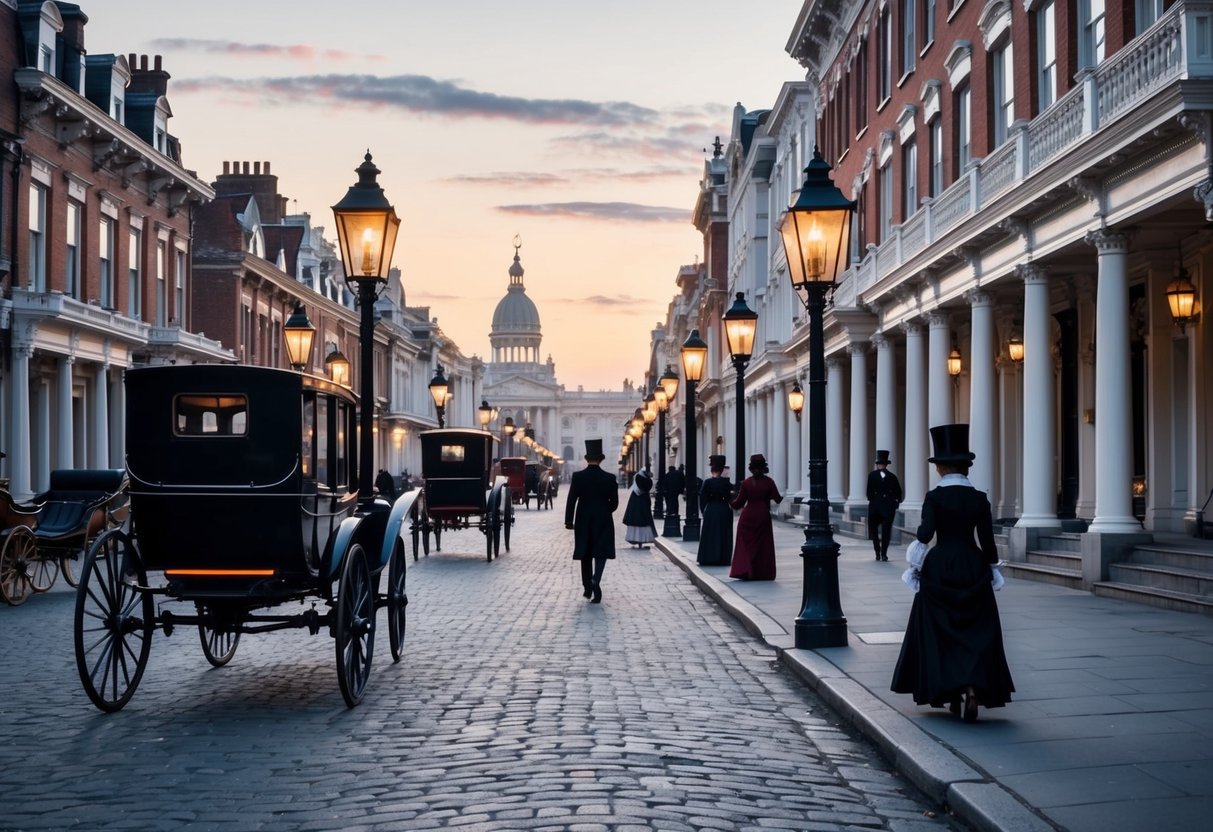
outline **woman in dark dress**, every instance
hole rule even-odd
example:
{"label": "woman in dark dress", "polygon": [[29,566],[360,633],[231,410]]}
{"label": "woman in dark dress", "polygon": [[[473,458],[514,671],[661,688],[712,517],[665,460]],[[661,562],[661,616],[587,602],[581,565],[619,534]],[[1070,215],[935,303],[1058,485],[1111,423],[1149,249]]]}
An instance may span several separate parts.
{"label": "woman in dark dress", "polygon": [[993,534],[990,505],[985,493],[974,488],[966,476],[975,456],[968,449],[968,424],[931,427],[930,431],[935,454],[931,459],[942,479],[926,496],[916,537],[921,544],[936,541],[926,554],[918,573],[918,590],[913,603],[891,687],[894,692],[912,694],[916,704],[950,708],[953,713],[963,713],[964,722],[977,720],[978,706],[1003,707],[1015,690],[1004,652],[999,616],[992,581],[998,556]]}
{"label": "woman in dark dress", "polygon": [[651,476],[645,469],[640,469],[635,475],[623,518],[625,529],[625,538],[628,543],[644,549],[657,538],[652,512],[650,494],[653,483]]}
{"label": "woman in dark dress", "polygon": [[731,485],[729,479],[723,475],[726,457],[722,455],[711,455],[709,459],[709,468],[712,475],[704,481],[700,491],[700,501],[702,517],[697,556],[698,564],[708,566],[730,565],[733,546],[733,513],[729,504],[731,497]]}
{"label": "woman in dark dress", "polygon": [[774,580],[776,576],[776,566],[770,505],[771,501],[778,503],[783,500],[773,480],[766,476],[768,468],[764,455],[755,453],[750,459],[749,468],[751,475],[742,482],[736,497],[731,503],[732,509],[741,509],[736,530],[736,539],[730,576],[744,580]]}

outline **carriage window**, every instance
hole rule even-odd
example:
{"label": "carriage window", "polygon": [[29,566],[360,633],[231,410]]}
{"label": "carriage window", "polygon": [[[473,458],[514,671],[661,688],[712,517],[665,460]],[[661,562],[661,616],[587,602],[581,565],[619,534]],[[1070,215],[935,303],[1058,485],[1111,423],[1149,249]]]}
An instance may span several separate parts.
{"label": "carriage window", "polygon": [[309,478],[312,474],[312,455],[314,443],[315,422],[314,413],[315,402],[313,398],[305,396],[302,409],[302,437],[301,452],[302,474]]}
{"label": "carriage window", "polygon": [[349,469],[350,407],[338,402],[335,407],[337,424],[336,425],[336,452],[335,463],[337,487],[344,488],[349,486]]}
{"label": "carriage window", "polygon": [[178,395],[174,401],[175,434],[181,436],[199,436],[216,437],[244,436],[247,432],[247,413],[248,405],[246,397],[238,395]]}
{"label": "carriage window", "polygon": [[318,483],[330,484],[329,417],[328,399],[322,396],[318,396],[316,402],[316,423],[315,456],[316,460],[315,477]]}
{"label": "carriage window", "polygon": [[465,447],[461,445],[444,445],[441,445],[441,452],[440,457],[442,462],[455,462],[462,463],[465,459]]}

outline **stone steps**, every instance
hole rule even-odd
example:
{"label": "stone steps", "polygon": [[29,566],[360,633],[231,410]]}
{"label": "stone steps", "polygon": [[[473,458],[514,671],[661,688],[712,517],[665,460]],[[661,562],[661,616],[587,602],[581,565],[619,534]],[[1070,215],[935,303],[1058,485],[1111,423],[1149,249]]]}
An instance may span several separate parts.
{"label": "stone steps", "polygon": [[1213,615],[1213,597],[1206,595],[1196,595],[1159,588],[1107,581],[1094,584],[1092,590],[1095,595],[1146,604],[1171,610],[1209,615]]}

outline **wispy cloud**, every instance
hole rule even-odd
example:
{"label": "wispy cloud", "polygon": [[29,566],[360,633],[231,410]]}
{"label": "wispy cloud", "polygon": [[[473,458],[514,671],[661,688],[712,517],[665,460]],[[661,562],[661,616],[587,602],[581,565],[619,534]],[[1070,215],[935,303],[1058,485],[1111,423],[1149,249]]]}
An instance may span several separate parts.
{"label": "wispy cloud", "polygon": [[595,182],[618,181],[640,182],[679,178],[684,178],[695,173],[697,168],[693,165],[679,167],[670,165],[628,170],[621,168],[588,168],[564,170],[557,172],[534,172],[524,171],[465,174],[444,178],[438,181],[454,184],[495,185],[506,187],[541,187]]}
{"label": "wispy cloud", "polygon": [[623,310],[632,313],[638,308],[644,308],[653,302],[651,298],[641,298],[625,295],[610,296],[596,295],[576,298],[554,298],[543,302],[577,306],[594,306],[605,312]]}
{"label": "wispy cloud", "polygon": [[644,223],[690,222],[690,214],[687,209],[652,206],[622,202],[565,202],[559,203],[519,204],[497,206],[496,210],[511,214],[537,217],[639,222]]}
{"label": "wispy cloud", "polygon": [[626,134],[616,134],[606,131],[596,131],[558,137],[552,140],[552,144],[564,151],[577,151],[599,155],[640,157],[657,160],[668,160],[672,158],[688,158],[700,153],[703,142],[698,137],[708,134],[709,128],[692,139],[687,136],[672,135],[665,131],[649,133],[637,132]]}
{"label": "wispy cloud", "polygon": [[158,38],[150,42],[151,48],[158,50],[184,52],[188,51],[242,58],[282,58],[301,61],[339,61],[362,60],[380,61],[384,59],[382,55],[354,53],[328,48],[320,48],[307,44],[283,44],[249,43],[227,40],[187,38]]}
{"label": "wispy cloud", "polygon": [[363,105],[375,108],[393,108],[410,113],[507,120],[540,124],[585,124],[607,127],[632,126],[656,118],[659,114],[651,109],[627,102],[600,102],[578,99],[536,99],[471,90],[456,82],[419,75],[380,76],[365,74],[325,74],[321,75],[266,77],[249,79],[218,77],[179,80],[174,83],[174,92],[219,92],[225,95],[241,94],[254,98],[260,103],[315,103],[327,105]]}

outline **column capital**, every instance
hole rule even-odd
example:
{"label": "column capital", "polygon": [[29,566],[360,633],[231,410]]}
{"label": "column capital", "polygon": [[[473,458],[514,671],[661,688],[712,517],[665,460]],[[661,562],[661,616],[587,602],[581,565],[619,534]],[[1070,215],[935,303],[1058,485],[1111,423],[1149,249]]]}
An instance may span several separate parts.
{"label": "column capital", "polygon": [[1033,262],[1018,264],[1015,268],[1015,273],[1025,284],[1036,283],[1045,283],[1048,279],[1048,271],[1043,265]]}
{"label": "column capital", "polygon": [[916,319],[910,319],[903,322],[899,325],[906,337],[918,337],[922,335],[923,325]]}
{"label": "column capital", "polygon": [[839,354],[836,353],[826,357],[825,362],[827,369],[834,370],[840,370],[844,367],[844,362]]}
{"label": "column capital", "polygon": [[870,342],[876,351],[883,351],[892,347],[892,340],[882,333],[877,333],[870,338]]}
{"label": "column capital", "polygon": [[866,355],[869,346],[867,342],[853,342],[847,345],[847,352],[851,355],[852,359]]}
{"label": "column capital", "polygon": [[978,288],[967,291],[965,295],[966,300],[974,307],[988,307],[992,305],[993,301],[993,297],[989,292],[983,289]]}
{"label": "column capital", "polygon": [[1112,253],[1127,253],[1129,237],[1127,232],[1104,228],[1088,232],[1085,237],[1085,241],[1096,247],[1099,254]]}
{"label": "column capital", "polygon": [[926,314],[926,321],[930,329],[950,328],[951,324],[951,315],[942,309],[936,309]]}

